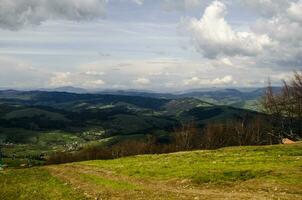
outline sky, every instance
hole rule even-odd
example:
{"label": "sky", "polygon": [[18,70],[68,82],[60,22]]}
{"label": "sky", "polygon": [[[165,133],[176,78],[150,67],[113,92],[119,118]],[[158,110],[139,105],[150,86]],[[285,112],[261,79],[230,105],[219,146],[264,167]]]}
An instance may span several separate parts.
{"label": "sky", "polygon": [[302,0],[148,0],[0,0],[0,88],[32,89],[71,86],[95,90],[114,89],[135,89],[165,92],[184,90],[198,88],[226,87],[230,88],[245,87],[259,87],[266,86],[269,78],[273,84],[280,84],[282,79],[287,79],[292,75],[293,71],[302,69]]}

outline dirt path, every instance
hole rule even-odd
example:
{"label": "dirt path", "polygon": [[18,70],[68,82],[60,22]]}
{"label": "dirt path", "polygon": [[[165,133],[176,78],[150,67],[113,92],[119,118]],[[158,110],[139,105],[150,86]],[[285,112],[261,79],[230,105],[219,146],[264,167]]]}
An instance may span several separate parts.
{"label": "dirt path", "polygon": [[145,179],[140,179],[123,175],[117,174],[111,171],[89,166],[85,166],[72,164],[70,165],[62,165],[48,166],[46,167],[53,175],[66,182],[66,184],[70,184],[74,189],[79,190],[92,199],[192,199],[196,200],[217,199],[265,199],[296,199],[295,195],[291,195],[285,194],[281,191],[271,191],[268,189],[253,191],[245,187],[250,183],[245,183],[245,185],[225,186],[219,186],[207,185],[197,186],[193,184],[188,180],[177,180],[161,181]]}

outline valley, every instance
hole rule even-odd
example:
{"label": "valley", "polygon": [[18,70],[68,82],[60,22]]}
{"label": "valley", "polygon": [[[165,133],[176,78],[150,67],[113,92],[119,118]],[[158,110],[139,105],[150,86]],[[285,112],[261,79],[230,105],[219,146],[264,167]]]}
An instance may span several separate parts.
{"label": "valley", "polygon": [[196,97],[177,97],[173,98],[163,97],[148,97],[144,95],[135,96],[111,94],[84,94],[50,91],[23,91],[5,90],[0,92],[0,139],[3,145],[3,150],[4,160],[7,165],[16,167],[22,165],[38,165],[43,164],[44,160],[47,156],[56,152],[74,152],[87,147],[94,146],[109,146],[125,140],[143,140],[151,135],[157,138],[158,143],[169,143],[172,133],[183,124],[194,122],[195,126],[199,129],[201,129],[210,123],[233,121],[246,117],[251,118],[264,115],[255,111],[223,105],[218,105],[204,101]]}

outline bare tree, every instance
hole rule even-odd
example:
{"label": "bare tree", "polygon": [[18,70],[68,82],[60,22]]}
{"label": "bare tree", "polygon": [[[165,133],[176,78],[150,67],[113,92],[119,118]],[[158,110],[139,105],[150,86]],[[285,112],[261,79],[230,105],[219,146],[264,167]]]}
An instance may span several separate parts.
{"label": "bare tree", "polygon": [[181,125],[181,128],[175,130],[173,134],[174,140],[175,146],[176,144],[176,149],[181,150],[188,150],[200,147],[201,141],[201,136],[198,131],[194,122],[190,122],[190,123]]}
{"label": "bare tree", "polygon": [[295,72],[293,78],[288,82],[283,80],[283,87],[279,93],[274,93],[270,81],[264,96],[262,100],[261,104],[265,112],[271,116],[271,123],[273,126],[271,134],[280,138],[280,140],[285,136],[294,139],[299,139],[302,135],[302,72]]}

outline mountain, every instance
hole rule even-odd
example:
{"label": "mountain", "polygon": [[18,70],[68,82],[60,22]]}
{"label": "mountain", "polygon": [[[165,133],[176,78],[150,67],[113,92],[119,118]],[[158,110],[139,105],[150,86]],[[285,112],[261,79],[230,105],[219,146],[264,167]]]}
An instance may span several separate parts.
{"label": "mountain", "polygon": [[[39,162],[39,155],[60,151],[77,151],[82,148],[89,146],[110,146],[123,141],[132,139],[146,140],[151,137],[156,138],[156,142],[160,144],[169,143],[174,132],[185,124],[189,124],[193,122],[197,129],[202,130],[207,124],[229,122],[241,120],[241,119],[252,120],[257,117],[263,116],[263,114],[253,111],[226,105],[218,105],[202,100],[202,98],[186,97],[171,95],[168,98],[161,94],[158,96],[147,93],[133,92],[139,96],[126,95],[91,93],[80,94],[78,93],[47,91],[27,91],[5,90],[0,92],[0,141],[9,145],[4,151],[9,153],[10,157],[15,154],[22,160],[30,156],[36,158],[34,162]],[[219,94],[230,95],[240,95],[240,92],[233,90],[227,90]],[[10,159],[11,165],[14,165],[15,159]],[[213,97],[216,94],[211,93]]]}
{"label": "mountain", "polygon": [[[157,93],[146,91],[139,91],[121,90],[103,91],[98,94],[109,94],[118,95],[133,96],[150,97],[157,98],[176,99],[191,98],[195,98],[211,103],[219,105],[226,105],[230,106],[258,111],[261,109],[258,102],[264,94],[265,88],[245,88],[231,89],[209,88],[203,88],[201,89],[194,89],[180,92],[172,93]],[[279,87],[273,87],[273,92],[278,92],[282,89]]]}
{"label": "mountain", "polygon": [[[34,132],[42,132],[56,130],[61,130],[69,132],[81,132],[95,128],[106,131],[106,135],[103,135],[104,138],[119,135],[128,135],[143,134],[161,131],[169,132],[184,122],[192,121],[196,121],[197,125],[201,127],[213,120],[231,120],[248,114],[255,115],[255,112],[222,105],[216,105],[202,100],[198,98],[187,97],[181,98],[179,96],[173,99],[169,98],[159,98],[148,97],[144,95],[138,96],[103,94],[80,94],[64,92],[30,91],[23,91],[8,90],[4,91],[0,91],[0,135],[4,138],[15,138],[17,143],[18,138],[11,135],[7,136],[7,129],[19,129],[28,130]],[[241,93],[235,90],[226,90],[224,95],[240,95]],[[213,97],[215,93],[211,93]]]}
{"label": "mountain", "polygon": [[[227,89],[212,91],[197,91],[189,93],[179,94],[172,94],[150,93],[138,91],[114,91],[115,94],[105,93],[89,93],[81,94],[81,93],[38,91],[28,91],[6,90],[0,91],[0,139],[7,140],[15,142],[36,140],[38,133],[59,130],[71,133],[81,133],[95,129],[102,130],[107,133],[100,138],[106,138],[119,135],[142,135],[148,133],[164,132],[168,134],[169,132],[182,123],[193,121],[200,127],[213,121],[219,121],[236,119],[246,115],[255,116],[259,114],[251,110],[258,110],[257,101],[262,95],[264,90],[262,87],[258,89],[247,91],[240,91],[236,89]],[[280,88],[274,88],[276,92]]]}
{"label": "mountain", "polygon": [[[54,92],[64,92],[76,94],[87,94],[100,95],[131,96],[152,98],[163,99],[174,99],[195,98],[199,99],[199,100],[218,105],[226,105],[230,106],[258,111],[260,111],[259,101],[264,94],[265,88],[242,88],[232,89],[210,88],[194,89],[181,92],[171,93],[161,93],[145,90],[112,90],[96,91],[88,90],[80,88],[72,87],[60,87],[62,88],[48,89],[42,89],[39,91]],[[10,90],[2,90],[2,98],[10,98],[14,93],[22,91]],[[281,88],[279,87],[273,87],[273,92],[280,92]],[[25,93],[22,98],[26,98]]]}
{"label": "mountain", "polygon": [[60,92],[64,92],[73,93],[80,94],[91,93],[91,92],[87,90],[82,88],[69,86],[64,86],[66,87],[61,87],[50,89],[42,89],[42,91],[47,91]]}
{"label": "mountain", "polygon": [[[259,111],[262,109],[259,105],[259,101],[264,94],[266,88],[253,88],[255,89],[247,88],[242,88],[240,89],[221,89],[205,91],[200,91],[188,92],[181,94],[178,95],[178,98],[191,97],[197,98],[217,105],[226,105],[235,107],[240,108],[248,109],[252,110]],[[279,87],[273,87],[273,91],[276,92],[280,92],[281,88]]]}

